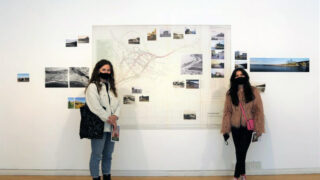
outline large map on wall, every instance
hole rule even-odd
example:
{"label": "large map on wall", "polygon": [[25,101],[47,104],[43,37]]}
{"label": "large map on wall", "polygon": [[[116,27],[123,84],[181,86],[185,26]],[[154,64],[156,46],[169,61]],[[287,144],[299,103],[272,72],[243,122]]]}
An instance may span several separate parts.
{"label": "large map on wall", "polygon": [[93,64],[102,59],[108,59],[113,63],[116,75],[116,84],[118,91],[118,97],[121,101],[121,113],[119,122],[123,128],[197,128],[218,127],[221,121],[224,102],[225,93],[228,87],[228,81],[231,69],[230,26],[188,25],[157,25],[139,26],[132,25],[130,26],[93,26]]}

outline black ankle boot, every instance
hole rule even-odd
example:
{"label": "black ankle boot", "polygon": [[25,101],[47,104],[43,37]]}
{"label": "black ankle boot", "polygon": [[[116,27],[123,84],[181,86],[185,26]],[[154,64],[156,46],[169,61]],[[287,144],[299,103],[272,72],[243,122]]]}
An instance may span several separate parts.
{"label": "black ankle boot", "polygon": [[107,175],[103,175],[103,180],[111,180],[111,175],[109,174]]}
{"label": "black ankle boot", "polygon": [[93,178],[93,180],[100,180],[100,176],[96,178]]}

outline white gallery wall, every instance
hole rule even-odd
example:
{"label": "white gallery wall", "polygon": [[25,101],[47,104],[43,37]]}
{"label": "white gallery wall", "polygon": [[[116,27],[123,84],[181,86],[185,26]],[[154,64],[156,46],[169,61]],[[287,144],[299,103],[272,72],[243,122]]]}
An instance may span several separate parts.
{"label": "white gallery wall", "polygon": [[[252,163],[248,173],[258,174],[289,173],[305,173],[320,172],[319,73],[319,0],[242,0],[238,1],[204,0],[174,0],[151,1],[143,0],[90,0],[58,0],[54,1],[44,0],[19,1],[15,0],[0,0],[0,7],[0,100],[0,174],[89,174],[88,167],[90,152],[90,140],[80,140],[78,135],[80,116],[79,110],[71,110],[67,108],[67,97],[84,97],[84,88],[45,88],[45,67],[90,67],[90,73],[92,68],[92,44],[80,44],[75,48],[65,48],[65,39],[75,39],[80,35],[91,35],[93,25],[157,25],[162,24],[177,25],[181,24],[208,25],[231,25],[231,45],[232,53],[238,50],[247,52],[249,57],[310,57],[310,73],[250,73],[251,79],[266,82],[266,92],[262,94],[265,110],[266,132],[258,143],[252,144],[248,152],[247,161]],[[225,146],[219,129],[121,129],[121,142],[116,145],[112,168],[115,174],[140,175],[204,175],[231,174],[235,160],[233,145]],[[17,73],[30,73],[30,83],[17,83]]]}

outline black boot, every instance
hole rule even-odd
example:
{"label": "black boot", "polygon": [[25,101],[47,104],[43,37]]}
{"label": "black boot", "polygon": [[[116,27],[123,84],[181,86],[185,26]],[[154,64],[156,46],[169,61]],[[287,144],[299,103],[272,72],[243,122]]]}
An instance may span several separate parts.
{"label": "black boot", "polygon": [[96,178],[93,178],[93,180],[100,180],[100,176]]}
{"label": "black boot", "polygon": [[103,175],[103,180],[111,180],[111,175],[109,174],[107,175]]}

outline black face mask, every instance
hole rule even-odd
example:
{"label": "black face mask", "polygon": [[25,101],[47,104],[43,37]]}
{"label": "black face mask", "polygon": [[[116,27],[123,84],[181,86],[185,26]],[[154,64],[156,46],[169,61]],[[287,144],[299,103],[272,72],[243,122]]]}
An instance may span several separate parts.
{"label": "black face mask", "polygon": [[245,84],[246,82],[246,78],[242,77],[235,79],[235,82],[239,85]]}
{"label": "black face mask", "polygon": [[99,75],[102,79],[109,80],[111,78],[111,74],[107,73],[99,73]]}

